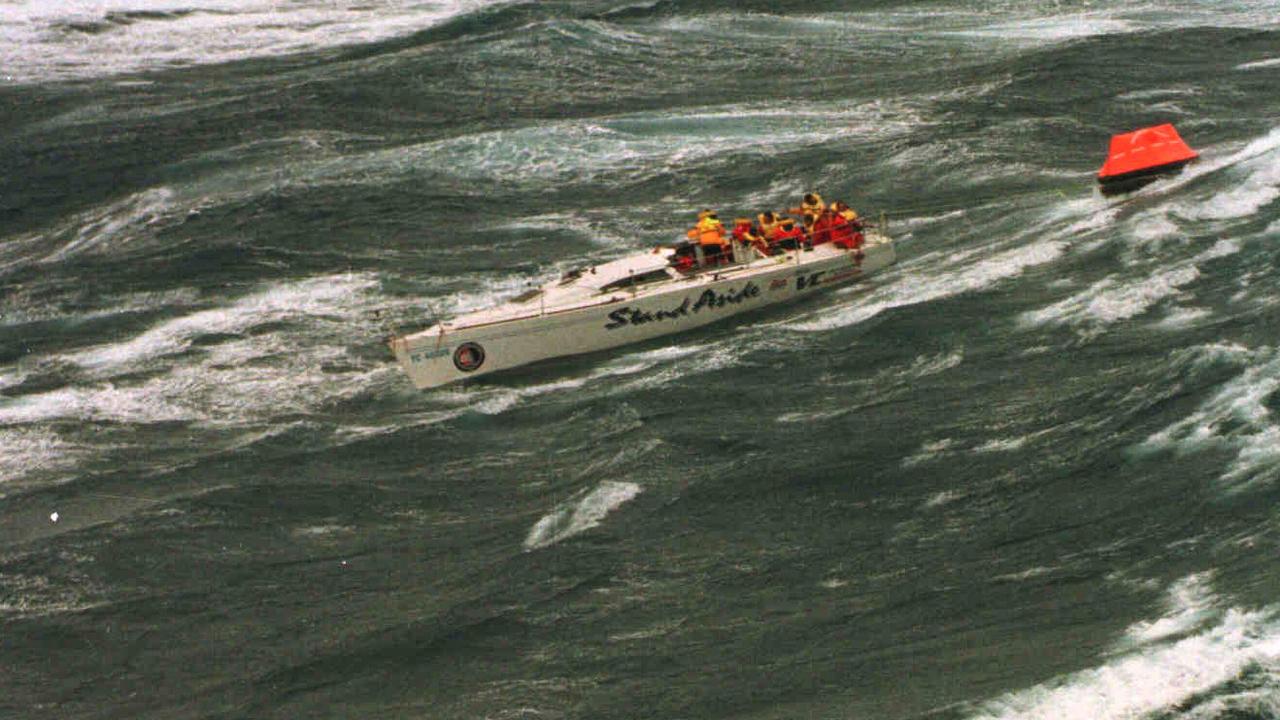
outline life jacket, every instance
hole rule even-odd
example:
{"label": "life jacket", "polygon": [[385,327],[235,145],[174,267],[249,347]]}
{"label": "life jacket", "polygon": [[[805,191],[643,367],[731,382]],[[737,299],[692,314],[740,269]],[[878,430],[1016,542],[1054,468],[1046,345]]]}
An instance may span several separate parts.
{"label": "life jacket", "polygon": [[760,231],[764,238],[768,239],[772,239],[780,227],[781,220],[775,214],[773,222],[767,220],[765,214],[760,214],[757,218],[759,225]]}
{"label": "life jacket", "polygon": [[814,202],[810,203],[802,200],[800,211],[803,213],[812,214],[819,217],[826,208],[826,206],[820,195],[813,193]]}
{"label": "life jacket", "polygon": [[692,240],[697,240],[701,246],[723,246],[727,244],[723,224],[717,219],[707,217],[700,220],[696,227],[687,232],[687,237]]}
{"label": "life jacket", "polygon": [[697,226],[700,245],[726,245],[726,232],[722,223],[717,219],[708,217],[700,221]]}
{"label": "life jacket", "polygon": [[771,244],[777,244],[784,243],[788,240],[795,239],[797,246],[805,237],[804,232],[798,227],[793,226],[791,230],[779,228],[778,231],[771,240]]}

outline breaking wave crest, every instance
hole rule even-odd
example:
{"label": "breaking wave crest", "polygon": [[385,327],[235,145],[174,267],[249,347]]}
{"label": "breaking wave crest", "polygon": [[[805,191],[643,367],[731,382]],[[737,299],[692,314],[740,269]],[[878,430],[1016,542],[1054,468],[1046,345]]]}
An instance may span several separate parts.
{"label": "breaking wave crest", "polygon": [[640,493],[641,489],[639,485],[627,482],[605,481],[588,492],[559,505],[550,513],[539,520],[530,531],[524,542],[525,550],[533,550],[549,546],[598,526],[608,514]]}
{"label": "breaking wave crest", "polygon": [[[974,720],[1119,720],[1139,717],[1214,718],[1235,704],[1247,706],[1260,701],[1274,708],[1274,695],[1280,688],[1280,622],[1274,609],[1250,610],[1226,606],[1208,592],[1205,577],[1193,576],[1174,585],[1169,592],[1169,615],[1131,627],[1115,657],[1098,667],[1074,673],[1030,689],[1011,693],[984,704],[970,719]],[[1242,691],[1225,690],[1225,686],[1242,683],[1254,686]]]}

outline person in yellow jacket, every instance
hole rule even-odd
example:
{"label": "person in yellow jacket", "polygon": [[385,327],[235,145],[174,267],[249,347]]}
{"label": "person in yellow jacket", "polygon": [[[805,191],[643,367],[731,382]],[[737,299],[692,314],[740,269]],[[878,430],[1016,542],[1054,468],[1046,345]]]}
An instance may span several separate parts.
{"label": "person in yellow jacket", "polygon": [[777,214],[772,211],[767,211],[757,216],[758,224],[761,235],[767,240],[772,240],[780,228],[782,218]]}
{"label": "person in yellow jacket", "polygon": [[714,211],[708,209],[700,212],[697,225],[686,233],[688,238],[696,241],[705,248],[713,247],[719,249],[728,244],[725,228]]}
{"label": "person in yellow jacket", "polygon": [[836,201],[832,203],[831,210],[843,218],[847,221],[853,222],[858,220],[858,213],[842,201]]}
{"label": "person in yellow jacket", "polygon": [[808,215],[813,215],[815,218],[821,216],[826,207],[821,196],[816,193],[811,192],[804,195],[800,207],[791,209],[790,213],[801,216]]}

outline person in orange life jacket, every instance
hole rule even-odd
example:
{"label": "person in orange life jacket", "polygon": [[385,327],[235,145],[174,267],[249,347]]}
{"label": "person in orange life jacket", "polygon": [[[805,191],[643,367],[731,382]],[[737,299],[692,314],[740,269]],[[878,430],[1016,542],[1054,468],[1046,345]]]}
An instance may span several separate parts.
{"label": "person in orange life jacket", "polygon": [[727,247],[728,242],[725,229],[714,211],[708,209],[699,213],[698,224],[687,232],[687,237],[698,242],[701,246],[705,257],[709,260],[713,259],[717,260]]}
{"label": "person in orange life jacket", "polygon": [[789,212],[799,215],[812,214],[816,219],[822,212],[827,209],[820,195],[811,192],[804,195],[800,207],[790,209]]}
{"label": "person in orange life jacket", "polygon": [[705,210],[700,213],[696,226],[687,232],[687,237],[692,240],[697,240],[702,246],[722,246],[727,243],[725,228],[714,211]]}
{"label": "person in orange life jacket", "polygon": [[782,218],[779,231],[775,234],[772,244],[783,249],[789,250],[798,249],[805,240],[805,234],[800,228],[796,226],[794,220],[790,218]]}
{"label": "person in orange life jacket", "polygon": [[780,230],[781,217],[772,211],[767,211],[758,215],[758,220],[761,234],[768,241],[772,241],[777,232]]}
{"label": "person in orange life jacket", "polygon": [[855,229],[861,229],[861,222],[857,213],[842,201],[836,201],[831,205],[831,210],[846,220],[855,223]]}
{"label": "person in orange life jacket", "polygon": [[803,198],[801,207],[806,212],[811,213],[817,216],[827,209],[820,195],[816,193],[807,193]]}

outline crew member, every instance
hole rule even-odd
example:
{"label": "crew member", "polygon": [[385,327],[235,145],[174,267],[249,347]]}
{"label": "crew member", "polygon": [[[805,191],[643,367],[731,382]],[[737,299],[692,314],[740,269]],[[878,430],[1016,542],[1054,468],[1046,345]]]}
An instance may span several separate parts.
{"label": "crew member", "polygon": [[820,216],[823,211],[827,209],[820,195],[816,193],[811,192],[804,195],[800,207],[791,209],[790,212],[797,215],[812,214],[816,217]]}
{"label": "crew member", "polygon": [[845,220],[830,210],[826,210],[817,218],[816,218],[809,229],[811,241],[814,246],[833,241],[833,231],[837,221],[843,224],[848,224]]}
{"label": "crew member", "polygon": [[782,218],[779,229],[775,234],[772,243],[778,247],[787,250],[798,249],[801,245],[805,238],[804,232],[797,226],[792,218]]}
{"label": "crew member", "polygon": [[832,204],[832,212],[831,240],[835,245],[848,249],[855,249],[861,246],[864,240],[861,230],[863,226],[856,212],[842,202],[838,201]]}
{"label": "crew member", "polygon": [[697,225],[686,233],[689,238],[698,242],[702,247],[705,257],[709,259],[722,254],[728,243],[724,226],[719,220],[716,213],[708,209],[700,213]]}
{"label": "crew member", "polygon": [[750,218],[737,218],[735,221],[735,226],[732,234],[735,240],[745,245],[753,246],[762,255],[766,256],[770,254],[768,244],[760,233],[753,226]]}
{"label": "crew member", "polygon": [[758,215],[759,228],[761,233],[766,240],[772,241],[780,228],[780,216],[771,211],[767,211]]}
{"label": "crew member", "polygon": [[857,212],[850,208],[847,204],[842,201],[836,201],[832,204],[831,209],[843,218],[858,225],[858,229],[862,229]]}
{"label": "crew member", "polygon": [[811,242],[813,239],[815,230],[815,226],[818,220],[818,215],[811,213],[805,213],[802,218],[802,227],[805,235]]}

